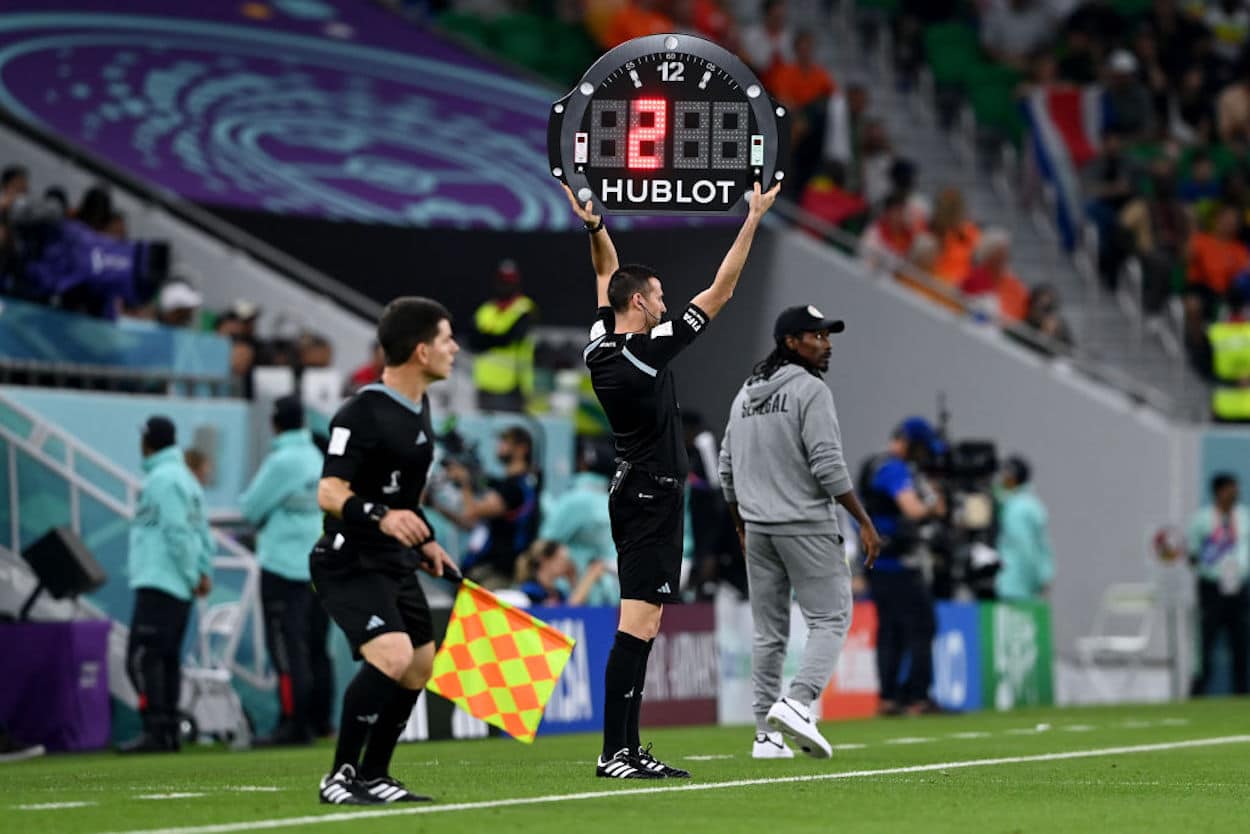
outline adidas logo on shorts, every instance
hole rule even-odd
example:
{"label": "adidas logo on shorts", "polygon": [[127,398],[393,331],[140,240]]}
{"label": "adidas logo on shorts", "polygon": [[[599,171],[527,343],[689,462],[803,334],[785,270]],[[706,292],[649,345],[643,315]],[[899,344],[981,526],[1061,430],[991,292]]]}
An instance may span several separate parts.
{"label": "adidas logo on shorts", "polygon": [[657,593],[667,594],[671,593],[670,583],[665,582],[661,587],[657,589]]}
{"label": "adidas logo on shorts", "polygon": [[370,631],[384,626],[385,622],[377,615],[372,615],[366,626],[366,631]]}

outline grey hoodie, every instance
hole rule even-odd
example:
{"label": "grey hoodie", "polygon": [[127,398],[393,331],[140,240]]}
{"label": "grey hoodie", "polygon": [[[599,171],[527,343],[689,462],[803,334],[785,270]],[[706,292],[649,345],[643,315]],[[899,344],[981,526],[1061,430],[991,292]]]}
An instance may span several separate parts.
{"label": "grey hoodie", "polygon": [[842,453],[841,436],[832,394],[823,381],[796,364],[787,364],[778,369],[768,380],[747,381],[733,401],[718,462],[721,484],[726,500],[737,505],[748,530],[778,535],[838,534],[832,498],[854,488]]}

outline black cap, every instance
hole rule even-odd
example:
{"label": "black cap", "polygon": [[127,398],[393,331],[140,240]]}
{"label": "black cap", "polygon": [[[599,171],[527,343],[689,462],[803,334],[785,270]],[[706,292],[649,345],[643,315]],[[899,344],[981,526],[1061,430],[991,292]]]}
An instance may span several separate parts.
{"label": "black cap", "polygon": [[300,398],[296,395],[288,395],[275,400],[272,417],[275,427],[283,431],[287,431],[301,428],[304,424],[304,409]]}
{"label": "black cap", "polygon": [[151,451],[159,451],[175,444],[176,440],[176,430],[174,424],[168,417],[157,415],[149,418],[144,425],[142,432],[142,440]]}
{"label": "black cap", "polygon": [[841,333],[845,328],[845,323],[841,320],[827,319],[822,312],[812,305],[789,307],[777,317],[774,327],[774,340],[779,343],[787,336],[827,329],[831,333]]}

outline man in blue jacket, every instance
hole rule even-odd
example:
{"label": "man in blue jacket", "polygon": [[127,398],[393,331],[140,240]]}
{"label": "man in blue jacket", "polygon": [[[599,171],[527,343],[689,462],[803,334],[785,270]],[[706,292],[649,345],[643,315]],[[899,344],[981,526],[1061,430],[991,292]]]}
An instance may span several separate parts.
{"label": "man in blue jacket", "polygon": [[130,533],[128,563],[129,586],[136,592],[127,652],[127,672],[139,698],[139,710],[143,723],[143,734],[121,747],[122,752],[163,752],[179,750],[178,703],[181,685],[180,652],[194,595],[206,595],[211,589],[213,540],[206,518],[202,488],[185,464],[182,450],[177,447],[174,423],[167,417],[153,415],[144,426],[141,445],[145,475]]}
{"label": "man in blue jacket", "polygon": [[256,549],[261,571],[261,591],[268,651],[278,676],[281,719],[268,744],[304,744],[312,741],[319,725],[327,721],[326,715],[314,715],[316,702],[328,708],[328,693],[333,681],[326,646],[329,621],[311,592],[308,553],[322,534],[322,521],[316,494],[324,459],[304,425],[304,410],[298,396],[291,395],[276,401],[271,421],[275,434],[271,450],[239,501],[244,517],[259,530]]}

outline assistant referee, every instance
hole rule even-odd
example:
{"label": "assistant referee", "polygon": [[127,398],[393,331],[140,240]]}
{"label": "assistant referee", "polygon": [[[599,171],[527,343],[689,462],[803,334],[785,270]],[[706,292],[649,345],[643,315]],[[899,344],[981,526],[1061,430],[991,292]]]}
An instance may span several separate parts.
{"label": "assistant referee", "polygon": [[383,311],[376,333],[386,361],[381,382],[363,388],[334,415],[317,501],[325,514],[324,534],[310,555],[310,575],[324,609],[345,634],[356,656],[365,660],[343,695],[340,729],[331,773],[320,782],[320,798],[323,803],[360,805],[429,800],[411,792],[389,774],[390,761],[400,735],[431,672],[434,654],[433,631],[428,603],[414,571],[419,567],[438,577],[454,563],[433,536],[420,508],[435,450],[427,386],[450,375],[458,347],[452,335],[449,312],[440,304],[427,298],[407,297],[394,300]]}
{"label": "assistant referee", "polygon": [[660,762],[640,746],[639,720],[648,656],[660,626],[663,603],[678,600],[682,547],[684,486],[689,467],[670,362],[704,330],[732,297],[762,217],[774,203],[780,184],[765,192],[756,183],[748,215],[709,288],[694,297],[677,320],[667,320],[662,284],[654,269],[638,265],[619,266],[616,251],[601,217],[593,213],[591,201],[581,205],[568,187],[564,187],[571,206],[590,234],[592,262],[597,281],[597,314],[584,355],[595,392],[611,423],[619,460],[609,491],[609,509],[621,590],[620,622],[605,672],[604,744],[596,768],[597,777],[643,779],[690,776],[688,772]]}

